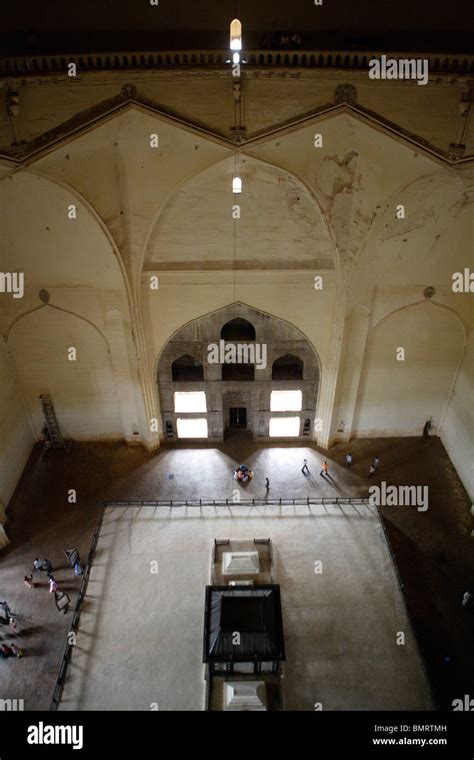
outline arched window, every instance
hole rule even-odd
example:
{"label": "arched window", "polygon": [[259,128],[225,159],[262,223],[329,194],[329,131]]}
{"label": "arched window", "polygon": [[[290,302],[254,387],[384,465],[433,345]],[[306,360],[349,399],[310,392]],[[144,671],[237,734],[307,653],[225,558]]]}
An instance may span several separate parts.
{"label": "arched window", "polygon": [[222,381],[253,381],[255,378],[255,367],[253,364],[243,363],[224,363],[222,366]]}
{"label": "arched window", "polygon": [[232,181],[232,190],[233,194],[238,194],[242,193],[242,179],[239,177],[234,177]]}
{"label": "arched window", "polygon": [[230,50],[242,50],[242,25],[239,19],[233,19],[230,25]]}
{"label": "arched window", "polygon": [[223,325],[221,332],[221,339],[232,341],[255,341],[256,338],[255,329],[250,322],[242,318],[236,318]]}
{"label": "arched window", "polygon": [[272,370],[272,380],[303,380],[303,361],[294,355],[287,354],[273,361]]}
{"label": "arched window", "polygon": [[200,361],[189,355],[184,355],[176,359],[172,364],[172,380],[176,382],[202,382],[204,379],[203,367]]}

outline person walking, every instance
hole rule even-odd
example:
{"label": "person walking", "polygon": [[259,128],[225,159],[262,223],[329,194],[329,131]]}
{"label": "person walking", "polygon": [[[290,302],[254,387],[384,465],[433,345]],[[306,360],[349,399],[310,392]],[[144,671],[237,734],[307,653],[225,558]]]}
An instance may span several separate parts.
{"label": "person walking", "polygon": [[304,463],[301,471],[302,471],[303,474],[309,474],[310,471],[309,470],[307,462],[307,459],[304,459]]}
{"label": "person walking", "polygon": [[378,469],[380,461],[378,457],[379,456],[375,456],[373,462],[374,473],[377,469]]}
{"label": "person walking", "polygon": [[32,574],[24,576],[24,584],[30,589],[35,587],[35,585],[33,579],[33,575]]}
{"label": "person walking", "polygon": [[51,574],[53,571],[53,567],[51,562],[46,558],[44,558],[42,564],[42,570],[46,572],[47,574]]}
{"label": "person walking", "polygon": [[462,607],[466,607],[470,606],[470,603],[472,598],[472,594],[468,590],[463,594],[462,601]]}
{"label": "person walking", "polygon": [[43,568],[41,560],[38,558],[37,557],[34,561],[33,566],[33,572],[38,572],[42,570]]}
{"label": "person walking", "polygon": [[3,621],[5,624],[9,624],[10,619],[12,615],[10,608],[7,602],[3,601],[4,602],[0,602],[0,607],[3,611],[5,616]]}
{"label": "person walking", "polygon": [[372,463],[369,468],[369,472],[368,477],[370,478],[375,472],[376,471],[374,466]]}
{"label": "person walking", "polygon": [[267,493],[268,493],[270,486],[270,482],[268,477],[266,477],[266,489]]}
{"label": "person walking", "polygon": [[324,460],[322,464],[322,469],[320,473],[320,476],[323,476],[328,475],[328,464],[326,460]]}
{"label": "person walking", "polygon": [[54,593],[58,590],[58,585],[56,581],[52,575],[48,575],[49,581],[49,593]]}
{"label": "person walking", "polygon": [[352,455],[351,453],[347,453],[345,457],[346,465],[349,469],[351,467],[352,461]]}

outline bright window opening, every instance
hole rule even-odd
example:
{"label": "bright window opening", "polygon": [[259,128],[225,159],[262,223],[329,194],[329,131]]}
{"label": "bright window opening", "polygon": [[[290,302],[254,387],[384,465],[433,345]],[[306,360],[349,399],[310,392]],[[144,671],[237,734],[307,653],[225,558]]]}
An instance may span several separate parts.
{"label": "bright window opening", "polygon": [[230,46],[231,50],[242,50],[242,25],[239,19],[233,19],[230,25]]}
{"label": "bright window opening", "polygon": [[290,437],[299,435],[300,422],[299,417],[276,417],[270,419],[269,433],[270,437]]}
{"label": "bright window opening", "polygon": [[242,193],[242,179],[239,177],[234,177],[232,183],[232,190],[234,194],[238,194]]}
{"label": "bright window opening", "polygon": [[207,411],[205,392],[174,392],[174,409],[175,413],[201,413]]}
{"label": "bright window opening", "polygon": [[177,418],[177,428],[178,438],[208,438],[208,424],[206,418],[193,418],[187,419]]}
{"label": "bright window opening", "polygon": [[271,411],[301,411],[302,407],[302,390],[292,390],[290,391],[272,391],[271,396],[270,407]]}

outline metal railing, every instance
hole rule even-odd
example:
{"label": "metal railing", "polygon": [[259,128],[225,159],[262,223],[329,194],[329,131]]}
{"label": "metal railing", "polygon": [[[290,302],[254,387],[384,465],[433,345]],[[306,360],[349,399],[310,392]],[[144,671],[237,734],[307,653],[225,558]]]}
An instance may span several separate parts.
{"label": "metal railing", "polygon": [[240,499],[238,502],[228,498],[224,499],[191,499],[181,500],[177,499],[167,500],[126,500],[108,501],[104,502],[104,508],[113,507],[126,508],[131,507],[135,508],[146,507],[161,507],[176,508],[180,507],[227,506],[231,507],[248,506],[303,506],[337,504],[336,505],[368,504],[368,498],[337,497],[329,498],[310,497],[302,498],[257,498]]}
{"label": "metal railing", "polygon": [[62,657],[61,664],[50,707],[50,711],[56,711],[60,703],[68,667],[71,657],[73,646],[72,639],[74,638],[71,634],[77,635],[80,618],[81,608],[87,589],[90,573],[105,512],[104,507],[101,512],[95,528],[84,572],[70,627],[68,632],[66,645]]}

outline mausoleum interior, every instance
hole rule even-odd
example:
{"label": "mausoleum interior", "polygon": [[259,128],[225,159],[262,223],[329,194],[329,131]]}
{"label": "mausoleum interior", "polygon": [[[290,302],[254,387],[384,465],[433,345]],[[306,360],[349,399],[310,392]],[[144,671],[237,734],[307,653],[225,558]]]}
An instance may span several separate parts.
{"label": "mausoleum interior", "polygon": [[[432,25],[425,36],[417,14],[370,16],[367,3],[340,29],[332,5],[269,3],[182,3],[135,7],[119,2],[115,19],[103,3],[90,4],[90,15],[36,16],[30,30],[18,8],[0,36],[0,596],[7,601],[15,625],[4,619],[0,636],[22,648],[24,657],[0,659],[0,700],[24,699],[25,710],[448,710],[473,684],[474,502],[474,56],[468,53],[461,10],[449,26]],[[32,571],[35,558],[50,559],[57,591],[44,570]],[[395,63],[379,76],[368,75],[382,54]],[[426,61],[427,82],[417,76],[416,61]],[[76,549],[82,573],[67,560]]]}

